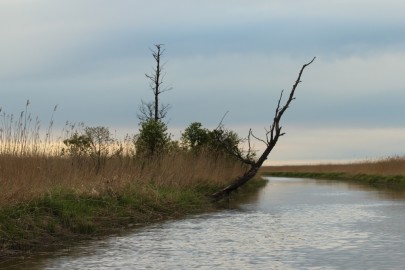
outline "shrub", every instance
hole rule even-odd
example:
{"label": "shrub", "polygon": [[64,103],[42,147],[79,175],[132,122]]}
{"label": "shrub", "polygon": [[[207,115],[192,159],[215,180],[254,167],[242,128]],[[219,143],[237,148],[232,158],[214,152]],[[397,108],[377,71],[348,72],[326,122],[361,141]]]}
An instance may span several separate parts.
{"label": "shrub", "polygon": [[210,131],[207,129],[202,127],[202,124],[198,122],[193,122],[187,127],[181,137],[181,141],[184,148],[189,149],[195,150],[199,150],[203,147],[208,145],[210,140]]}
{"label": "shrub", "polygon": [[150,119],[141,123],[140,133],[135,136],[135,140],[136,154],[143,156],[150,156],[158,154],[163,152],[167,150],[170,142],[170,135],[167,130],[167,125],[163,122],[159,120]]}
{"label": "shrub", "polygon": [[79,135],[76,131],[70,138],[63,140],[64,145],[65,144],[66,148],[62,149],[62,154],[67,154],[73,157],[78,157],[83,156],[89,154],[90,150],[91,144],[90,138],[86,135]]}
{"label": "shrub", "polygon": [[193,122],[188,126],[182,134],[181,141],[184,148],[192,151],[199,152],[203,149],[207,150],[212,154],[216,156],[229,153],[229,150],[241,152],[238,147],[241,140],[235,132],[221,129],[215,129],[211,131],[205,128],[203,128],[201,123],[197,122]]}

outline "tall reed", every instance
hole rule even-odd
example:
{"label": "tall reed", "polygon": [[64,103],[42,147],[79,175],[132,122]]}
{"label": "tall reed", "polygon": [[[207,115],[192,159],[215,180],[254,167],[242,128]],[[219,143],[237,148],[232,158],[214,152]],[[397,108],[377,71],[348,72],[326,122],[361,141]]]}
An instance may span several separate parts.
{"label": "tall reed", "polygon": [[79,194],[98,195],[106,192],[113,193],[119,193],[130,187],[135,188],[145,188],[152,185],[156,187],[168,187],[183,188],[201,185],[210,185],[219,186],[229,182],[232,178],[241,173],[243,169],[240,165],[225,159],[214,161],[210,156],[196,156],[185,153],[179,153],[155,159],[151,159],[144,161],[136,161],[129,157],[110,159],[99,173],[91,169],[90,162],[82,166],[75,165],[70,158],[31,156],[25,157],[0,155],[1,168],[0,187],[0,205],[9,204],[15,202],[28,201],[50,192],[55,189],[66,189],[73,190]]}
{"label": "tall reed", "polygon": [[28,100],[24,109],[17,120],[12,114],[2,113],[0,127],[0,206],[29,201],[51,193],[57,189],[67,189],[78,194],[93,196],[100,196],[106,193],[111,194],[123,192],[129,188],[146,189],[150,187],[166,187],[183,188],[208,185],[215,186],[224,185],[237,175],[243,172],[244,168],[240,164],[225,157],[214,157],[209,153],[203,152],[199,154],[179,150],[152,158],[143,159],[136,157],[133,142],[129,136],[121,142],[116,140],[108,145],[108,152],[101,170],[95,169],[93,157],[89,155],[80,156],[70,155],[64,149],[63,139],[68,138],[75,132],[83,128],[83,124],[75,125],[67,122],[61,136],[55,139],[52,135],[53,117],[45,133],[41,135],[39,118],[34,119],[28,109],[30,104]]}
{"label": "tall reed", "polygon": [[41,136],[41,123],[38,117],[34,118],[29,109],[30,101],[27,100],[24,110],[20,112],[19,116],[17,119],[14,114],[10,114],[6,112],[0,107],[0,155],[25,156],[32,156],[49,154],[53,149],[51,145],[53,144],[51,131],[53,126],[53,116],[58,106],[54,107],[48,128],[44,136]]}

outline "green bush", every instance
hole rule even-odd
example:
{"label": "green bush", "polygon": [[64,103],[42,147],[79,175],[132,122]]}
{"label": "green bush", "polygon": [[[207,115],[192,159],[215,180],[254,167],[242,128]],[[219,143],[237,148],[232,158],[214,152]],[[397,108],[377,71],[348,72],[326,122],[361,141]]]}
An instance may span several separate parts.
{"label": "green bush", "polygon": [[163,122],[159,120],[150,119],[141,123],[140,133],[135,136],[135,140],[136,154],[143,156],[150,156],[158,154],[168,150],[168,146],[170,145],[170,135],[167,130],[167,125]]}
{"label": "green bush", "polygon": [[207,129],[202,127],[202,124],[198,122],[192,122],[185,130],[183,134],[182,132],[181,140],[183,147],[187,149],[198,150],[209,144],[210,138],[210,131]]}
{"label": "green bush", "polygon": [[86,135],[79,135],[76,131],[70,138],[63,140],[64,145],[65,144],[66,148],[62,150],[62,154],[67,154],[71,156],[76,157],[83,156],[89,154],[90,150],[91,143],[91,139]]}
{"label": "green bush", "polygon": [[235,132],[221,129],[215,129],[211,131],[205,128],[203,128],[201,123],[197,122],[193,122],[187,127],[181,137],[181,141],[184,148],[192,151],[199,152],[203,149],[207,150],[214,155],[228,154],[230,151],[240,153],[240,151],[238,147],[241,140]]}

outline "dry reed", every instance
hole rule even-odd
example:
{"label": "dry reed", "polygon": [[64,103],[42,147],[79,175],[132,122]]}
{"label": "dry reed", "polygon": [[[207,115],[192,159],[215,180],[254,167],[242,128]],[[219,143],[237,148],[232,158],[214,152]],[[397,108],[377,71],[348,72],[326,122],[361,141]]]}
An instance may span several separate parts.
{"label": "dry reed", "polygon": [[307,165],[300,165],[278,166],[269,166],[263,167],[261,171],[262,173],[281,172],[308,173],[345,173],[354,175],[355,174],[380,175],[386,176],[395,175],[405,175],[405,156],[394,156],[392,157],[382,158],[378,160],[372,160],[368,161],[356,162],[344,164],[329,164]]}
{"label": "dry reed", "polygon": [[130,157],[114,158],[107,161],[99,173],[93,169],[92,160],[85,158],[79,165],[70,158],[51,156],[22,156],[0,155],[0,206],[13,203],[35,199],[56,189],[64,189],[73,190],[76,194],[98,195],[106,192],[113,193],[120,193],[131,187],[135,188],[160,187],[169,187],[182,188],[200,185],[211,185],[218,186],[223,185],[242,172],[243,168],[238,164],[225,158],[214,159],[210,156],[179,152],[174,154],[169,154],[159,158],[143,160],[137,160]]}
{"label": "dry reed", "polygon": [[61,150],[64,148],[63,139],[67,138],[85,126],[83,124],[75,125],[67,122],[59,138],[53,139],[51,134],[53,123],[52,116],[51,121],[45,133],[40,131],[40,123],[38,119],[34,119],[28,109],[30,103],[27,101],[25,108],[20,114],[18,119],[0,109],[0,206],[21,202],[26,202],[48,194],[55,190],[67,189],[78,194],[97,196],[106,193],[121,193],[129,188],[146,189],[151,186],[160,187],[186,187],[202,185],[211,185],[218,186],[223,185],[242,172],[243,168],[240,164],[227,158],[219,157],[214,158],[210,153],[202,153],[198,155],[185,151],[177,151],[154,158],[141,159],[134,156],[134,146],[132,140],[128,137],[122,142],[116,140],[108,146],[108,152],[117,154],[103,157],[103,165],[100,171],[95,169],[93,156],[72,156]]}

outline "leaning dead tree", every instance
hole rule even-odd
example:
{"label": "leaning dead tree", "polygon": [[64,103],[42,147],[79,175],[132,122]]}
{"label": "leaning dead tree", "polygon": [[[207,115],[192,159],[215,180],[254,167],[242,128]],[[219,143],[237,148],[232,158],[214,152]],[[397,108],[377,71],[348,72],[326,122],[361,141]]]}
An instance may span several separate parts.
{"label": "leaning dead tree", "polygon": [[[235,146],[231,147],[225,143],[223,143],[229,153],[248,166],[248,168],[244,174],[238,177],[228,186],[212,195],[213,200],[219,200],[225,197],[246,183],[255,176],[275,146],[281,136],[285,134],[281,132],[282,128],[280,122],[283,115],[288,108],[290,104],[295,98],[294,96],[296,89],[301,81],[301,77],[305,68],[315,61],[315,56],[311,61],[303,65],[300,71],[297,79],[292,87],[288,98],[284,105],[281,104],[282,101],[283,91],[281,92],[280,96],[273,120],[273,121],[268,130],[266,128],[266,136],[265,140],[259,138],[254,135],[250,128],[247,140],[248,142],[248,150],[246,154],[242,154],[239,148]],[[253,159],[254,155],[251,148],[251,139],[252,137],[262,142],[266,145],[266,148],[257,160]],[[225,134],[227,133],[223,126],[221,122],[217,129],[222,130],[217,134]],[[218,139],[221,143],[227,137],[225,136],[218,136]]]}

